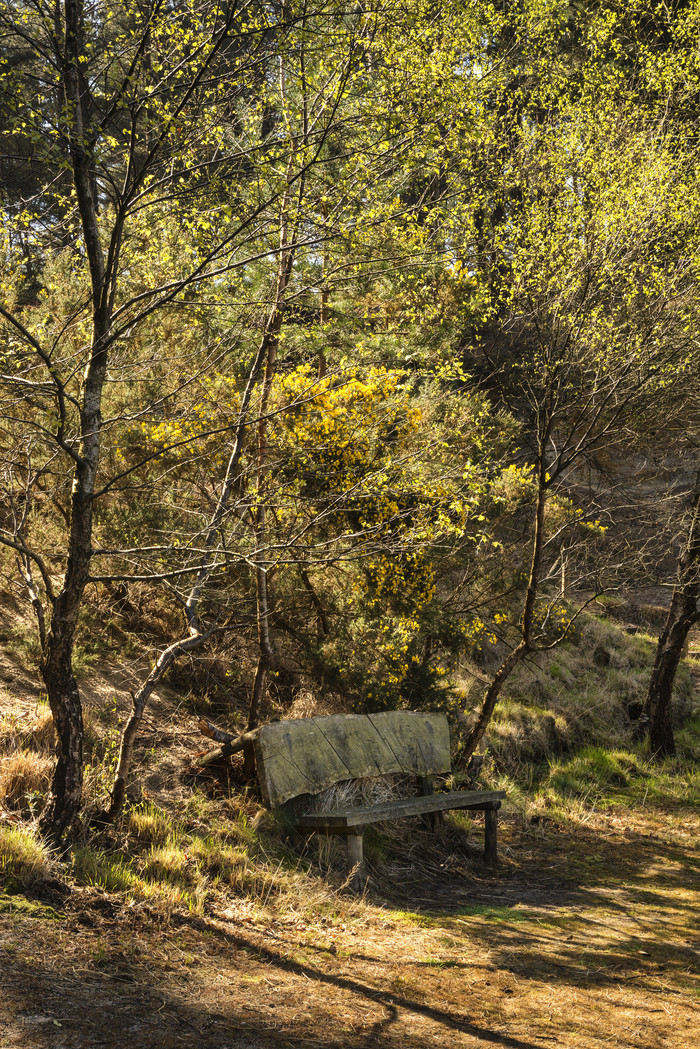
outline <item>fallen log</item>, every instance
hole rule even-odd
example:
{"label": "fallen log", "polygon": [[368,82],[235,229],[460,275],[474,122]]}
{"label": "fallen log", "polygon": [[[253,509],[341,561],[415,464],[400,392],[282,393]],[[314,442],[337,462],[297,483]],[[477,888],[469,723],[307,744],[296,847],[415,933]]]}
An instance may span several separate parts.
{"label": "fallen log", "polygon": [[199,767],[207,767],[250,746],[257,737],[259,732],[259,727],[236,737],[231,736],[229,741],[226,741],[220,746],[195,759],[196,763]]}
{"label": "fallen log", "polygon": [[205,718],[200,718],[198,722],[198,726],[202,734],[220,743],[225,743],[232,742],[240,736],[230,733],[220,728]]}

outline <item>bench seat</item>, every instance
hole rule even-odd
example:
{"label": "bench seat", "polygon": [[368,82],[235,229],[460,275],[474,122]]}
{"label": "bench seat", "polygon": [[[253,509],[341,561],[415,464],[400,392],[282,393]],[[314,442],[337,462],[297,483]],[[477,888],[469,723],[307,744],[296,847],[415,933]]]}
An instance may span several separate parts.
{"label": "bench seat", "polygon": [[351,828],[394,819],[460,809],[497,809],[506,795],[504,791],[453,791],[399,799],[367,805],[352,806],[344,808],[303,814],[295,817],[295,823],[298,828],[320,830],[328,833],[345,831]]}

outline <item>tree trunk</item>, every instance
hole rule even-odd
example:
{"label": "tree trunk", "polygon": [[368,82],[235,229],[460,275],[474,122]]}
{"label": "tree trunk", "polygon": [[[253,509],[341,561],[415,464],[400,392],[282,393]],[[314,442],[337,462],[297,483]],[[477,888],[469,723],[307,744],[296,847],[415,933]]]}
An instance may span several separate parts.
{"label": "tree trunk", "polygon": [[465,762],[469,760],[479,745],[488,727],[499,696],[503,686],[513,670],[527,653],[528,647],[522,639],[512,652],[505,658],[483,696],[481,709],[476,722],[468,735],[462,757]]}
{"label": "tree trunk", "polygon": [[80,408],[80,441],[76,461],[71,499],[67,566],[62,586],[53,604],[47,638],[40,666],[57,732],[57,759],[47,804],[40,821],[41,830],[57,847],[80,809],[83,773],[83,719],[79,692],[72,668],[73,643],[80,608],[90,569],[95,481],[100,451],[102,393],[106,375],[107,357],[106,340],[110,325],[109,279],[106,272],[95,205],[94,182],[84,123],[85,89],[81,81],[82,31],[83,13],[81,0],[66,0],[64,53],[60,57],[68,117],[64,131],[66,138],[91,281],[92,303],[92,341],[84,374],[82,400]]}
{"label": "tree trunk", "polygon": [[205,634],[195,633],[188,637],[180,639],[169,646],[161,654],[151,672],[133,696],[132,711],[122,734],[120,749],[112,790],[110,806],[107,812],[102,814],[102,818],[112,821],[119,815],[123,806],[135,742],[147,703],[152,693],[169,668],[181,654],[198,648],[211,636],[211,632]]}
{"label": "tree trunk", "polygon": [[84,730],[81,701],[77,684],[72,671],[72,651],[74,624],[66,624],[59,611],[58,615],[54,614],[46,658],[42,660],[41,668],[56,731],[56,762],[47,803],[40,820],[40,829],[53,845],[58,847],[81,807],[83,773],[83,746]]}
{"label": "tree trunk", "polygon": [[671,756],[676,752],[672,724],[672,691],[677,670],[684,651],[690,629],[698,620],[698,601],[700,597],[700,476],[693,493],[690,523],[687,540],[679,561],[678,572],[667,620],[659,639],[645,707],[645,714],[648,719],[650,741],[652,753],[656,755]]}
{"label": "tree trunk", "polygon": [[[260,709],[265,690],[267,675],[274,659],[269,630],[269,600],[267,582],[268,567],[264,561],[258,560],[256,567],[256,608],[259,654],[251,696],[247,729],[249,733],[258,726]],[[256,518],[256,535],[258,550],[261,551],[265,542],[265,507],[261,504],[258,508]],[[247,746],[244,751],[244,771],[246,776],[252,779],[255,774],[255,760],[253,746]]]}
{"label": "tree trunk", "polygon": [[673,622],[676,612],[672,603],[667,622],[658,644],[646,701],[645,714],[648,719],[649,735],[652,753],[661,756],[669,756],[675,754],[675,743],[671,721],[671,705],[673,684],[682,653],[683,643],[691,624],[684,625],[682,621]]}
{"label": "tree trunk", "polygon": [[532,637],[535,607],[539,588],[544,540],[544,522],[547,488],[547,472],[543,441],[540,446],[538,477],[538,485],[530,570],[520,623],[521,633],[520,641],[503,661],[483,696],[481,709],[478,717],[466,740],[463,756],[463,761],[468,761],[474,753],[484,736],[489,724],[499,696],[506,681],[515,668],[535,646]]}

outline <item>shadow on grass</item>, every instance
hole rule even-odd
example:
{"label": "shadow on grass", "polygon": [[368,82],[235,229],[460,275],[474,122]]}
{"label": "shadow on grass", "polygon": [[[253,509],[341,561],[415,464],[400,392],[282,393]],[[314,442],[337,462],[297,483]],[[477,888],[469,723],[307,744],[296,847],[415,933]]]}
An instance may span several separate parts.
{"label": "shadow on grass", "polygon": [[[634,987],[637,1016],[659,1013],[661,995],[692,997],[699,992],[700,939],[694,923],[698,884],[698,843],[689,838],[687,846],[642,834],[616,838],[591,828],[549,828],[545,834],[506,828],[511,857],[496,876],[465,857],[462,870],[452,854],[444,874],[402,882],[391,895],[391,905],[402,910],[393,918],[450,935],[452,945],[444,958],[402,959],[381,957],[359,944],[346,965],[320,945],[302,940],[293,945],[271,931],[251,933],[237,925],[183,915],[175,916],[164,937],[187,935],[194,958],[187,969],[150,964],[144,949],[155,932],[144,930],[142,947],[138,930],[108,914],[108,922],[127,944],[127,953],[107,937],[97,952],[81,951],[77,970],[69,972],[40,929],[56,922],[32,922],[23,943],[28,953],[12,952],[0,935],[0,1045],[26,1049],[119,1049],[127,1043],[143,1049],[264,1049],[268,1046],[295,1049],[427,1049],[436,1045],[536,1049],[537,1037],[508,1034],[505,1023],[484,1019],[479,987],[488,970],[525,987],[545,985],[580,990],[584,1001],[595,988]],[[427,972],[438,967],[472,972],[457,1006],[432,993]],[[411,965],[415,987],[391,983],[394,962]],[[461,943],[468,944],[470,958],[460,958]],[[360,975],[351,966],[367,965]]]}
{"label": "shadow on grass", "polygon": [[[513,832],[510,856],[529,855],[520,866],[505,861],[498,875],[490,878],[476,862],[466,862],[461,876],[434,880],[414,883],[414,897],[386,894],[393,907],[407,907],[406,920],[441,929],[482,944],[496,967],[517,977],[553,980],[577,986],[592,986],[632,979],[640,990],[658,991],[658,980],[673,981],[689,995],[700,995],[700,934],[697,924],[698,894],[700,890],[700,845],[689,836],[687,845],[664,841],[662,837],[629,832],[624,838],[589,828],[551,826],[546,833]],[[688,820],[698,827],[698,809],[688,810]],[[676,807],[671,811],[678,827],[682,814]]]}
{"label": "shadow on grass", "polygon": [[[4,998],[0,1011],[0,1044],[25,1049],[76,1049],[88,1046],[115,1049],[129,1043],[146,1049],[170,1049],[185,1045],[205,1049],[260,1049],[267,1046],[364,1048],[409,1046],[413,1049],[427,1049],[437,1043],[502,1047],[506,1049],[534,1049],[536,1044],[472,1022],[459,1013],[433,1007],[406,994],[375,987],[358,979],[322,970],[295,960],[240,933],[226,930],[203,919],[181,917],[176,924],[195,930],[227,952],[235,975],[216,1010],[199,1003],[185,981],[179,989],[177,981],[132,971],[119,950],[101,949],[99,960],[81,975],[49,969],[36,958],[15,965],[3,981]],[[283,989],[293,1005],[307,1003],[300,1021],[278,1018],[276,1011],[281,1004],[280,988],[267,989],[271,976],[280,975],[296,978]],[[360,1030],[344,1029],[342,1008],[349,1003],[361,1007],[365,1018]],[[248,974],[263,975],[255,996],[242,992],[234,977]],[[424,1022],[407,1040],[406,1026],[418,1018]]]}

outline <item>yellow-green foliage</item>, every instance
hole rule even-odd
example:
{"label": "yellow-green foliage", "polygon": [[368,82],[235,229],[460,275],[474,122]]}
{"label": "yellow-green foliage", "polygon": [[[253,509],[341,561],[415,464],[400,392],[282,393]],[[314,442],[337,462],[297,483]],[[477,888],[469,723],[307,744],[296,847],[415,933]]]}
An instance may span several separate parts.
{"label": "yellow-green foliage", "polygon": [[442,644],[458,647],[479,638],[496,641],[483,622],[447,616],[436,598],[438,581],[434,554],[451,546],[473,549],[478,541],[487,543],[484,506],[501,472],[493,463],[499,452],[498,430],[505,423],[494,420],[485,401],[461,393],[457,397],[436,377],[429,388],[417,389],[409,373],[379,368],[349,369],[335,376],[318,379],[310,367],[304,365],[280,379],[271,398],[277,410],[272,441],[279,454],[278,493],[285,477],[288,497],[303,496],[306,512],[312,502],[322,514],[312,533],[322,539],[335,532],[339,544],[354,551],[341,576],[324,578],[346,634],[324,645],[324,657],[342,676],[344,689],[366,706],[395,706],[415,696],[430,706],[443,688],[446,671],[437,659],[424,657],[427,634],[439,635]]}
{"label": "yellow-green foliage", "polygon": [[408,438],[420,430],[422,417],[421,412],[404,383],[406,377],[402,372],[370,367],[362,374],[355,371],[317,379],[309,366],[304,365],[278,380],[273,402],[284,410],[276,427],[276,442],[289,455],[289,474],[303,479],[302,483],[307,489],[315,480],[321,489],[342,490],[360,482],[362,486],[357,496],[366,495],[365,486],[369,484],[377,501],[373,507],[373,515],[392,516],[399,507],[392,499],[389,487],[382,484],[385,479],[370,473],[391,458],[392,445],[401,449]]}

